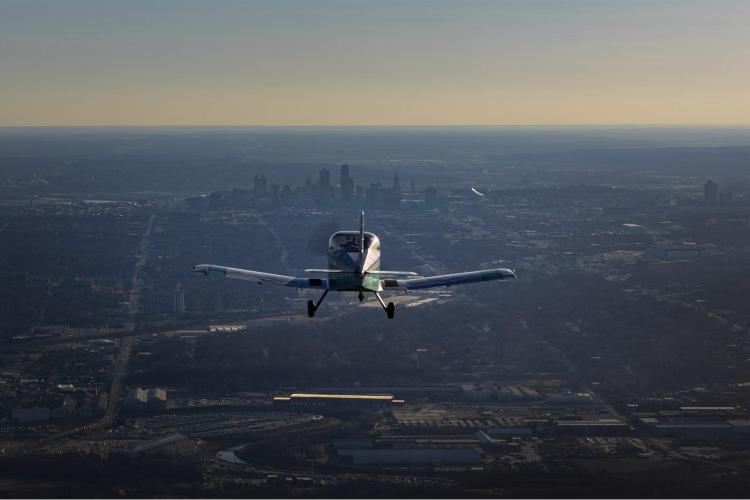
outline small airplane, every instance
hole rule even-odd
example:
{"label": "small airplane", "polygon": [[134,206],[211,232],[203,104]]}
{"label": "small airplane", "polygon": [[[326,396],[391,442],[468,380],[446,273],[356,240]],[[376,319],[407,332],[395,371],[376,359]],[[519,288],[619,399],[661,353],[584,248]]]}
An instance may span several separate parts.
{"label": "small airplane", "polygon": [[313,317],[329,291],[348,292],[357,292],[360,303],[364,298],[364,293],[374,293],[389,318],[394,318],[395,306],[392,301],[386,305],[380,294],[383,290],[414,290],[494,280],[503,280],[517,277],[512,270],[503,268],[474,271],[428,277],[418,277],[418,273],[402,271],[386,271],[380,269],[380,242],[376,234],[364,231],[364,211],[360,211],[360,231],[338,231],[331,235],[328,246],[329,269],[305,269],[306,273],[327,275],[326,278],[295,277],[208,264],[193,265],[193,270],[196,274],[254,281],[260,284],[266,283],[301,289],[320,289],[324,292],[317,302],[308,301],[307,306],[308,317]]}

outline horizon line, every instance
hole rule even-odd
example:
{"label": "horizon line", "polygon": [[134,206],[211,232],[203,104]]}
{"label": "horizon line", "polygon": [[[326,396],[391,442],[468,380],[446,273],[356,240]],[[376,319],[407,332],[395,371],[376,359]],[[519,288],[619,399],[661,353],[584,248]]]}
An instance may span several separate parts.
{"label": "horizon line", "polygon": [[46,125],[42,124],[26,125],[0,125],[0,130],[49,129],[88,129],[97,128],[106,129],[129,128],[189,128],[193,129],[204,128],[256,128],[283,129],[298,128],[303,129],[326,128],[570,128],[609,127],[668,128],[743,128],[750,127],[750,122],[744,123],[667,123],[519,123],[475,124],[471,123],[455,124],[315,124],[64,124]]}

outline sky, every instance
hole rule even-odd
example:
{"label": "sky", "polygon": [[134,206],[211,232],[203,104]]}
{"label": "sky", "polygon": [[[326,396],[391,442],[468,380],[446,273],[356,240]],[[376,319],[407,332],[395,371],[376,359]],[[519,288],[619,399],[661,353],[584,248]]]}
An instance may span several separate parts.
{"label": "sky", "polygon": [[185,125],[494,125],[631,124],[750,124],[750,0],[398,0],[263,0],[0,0],[0,126]]}

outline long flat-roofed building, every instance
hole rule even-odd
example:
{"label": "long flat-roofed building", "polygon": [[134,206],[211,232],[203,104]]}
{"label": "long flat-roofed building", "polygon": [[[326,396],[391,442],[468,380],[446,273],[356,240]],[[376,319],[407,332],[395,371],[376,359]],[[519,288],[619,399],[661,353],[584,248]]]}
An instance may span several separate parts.
{"label": "long flat-roofed building", "polygon": [[403,400],[395,399],[393,395],[387,394],[342,394],[320,393],[293,393],[288,396],[278,396],[274,398],[274,402],[278,404],[285,404],[297,406],[335,406],[358,407],[389,406],[403,404]]}

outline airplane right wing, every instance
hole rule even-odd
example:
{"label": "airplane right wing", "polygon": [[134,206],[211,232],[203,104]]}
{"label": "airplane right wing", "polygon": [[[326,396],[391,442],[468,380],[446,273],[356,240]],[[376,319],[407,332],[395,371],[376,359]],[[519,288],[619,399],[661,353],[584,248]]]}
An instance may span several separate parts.
{"label": "airplane right wing", "polygon": [[195,274],[253,281],[259,284],[271,284],[296,288],[328,289],[328,280],[316,278],[301,278],[236,268],[205,264],[200,264],[192,267]]}
{"label": "airplane right wing", "polygon": [[385,279],[381,280],[381,284],[384,289],[394,289],[411,290],[422,289],[445,286],[446,287],[456,285],[478,282],[496,280],[502,280],[516,277],[515,273],[508,269],[500,268],[495,269],[475,271],[435,276],[422,278],[406,279]]}

